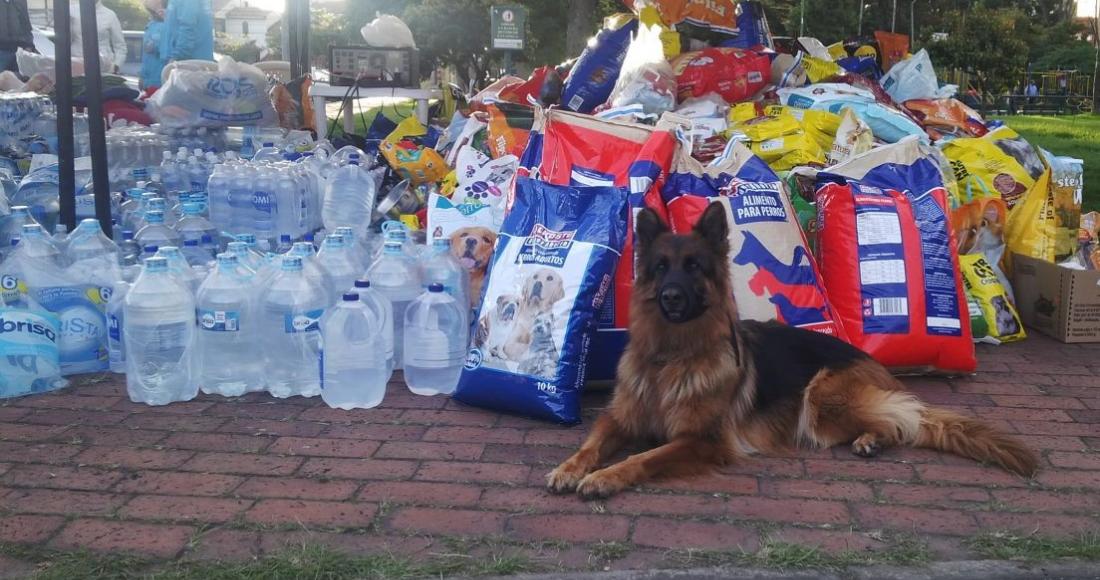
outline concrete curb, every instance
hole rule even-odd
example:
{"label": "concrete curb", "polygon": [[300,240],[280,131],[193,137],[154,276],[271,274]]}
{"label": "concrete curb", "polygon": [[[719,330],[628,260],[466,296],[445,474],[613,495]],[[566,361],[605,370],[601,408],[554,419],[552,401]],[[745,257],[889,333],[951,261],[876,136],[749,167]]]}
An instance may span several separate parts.
{"label": "concrete curb", "polygon": [[882,566],[854,567],[843,571],[831,572],[807,570],[791,571],[730,567],[678,570],[654,570],[522,575],[495,578],[490,580],[711,580],[735,578],[741,580],[1026,580],[1039,579],[1062,580],[1100,580],[1100,563],[1074,561],[1039,563],[1027,563],[992,560],[934,562],[924,567],[898,567]]}

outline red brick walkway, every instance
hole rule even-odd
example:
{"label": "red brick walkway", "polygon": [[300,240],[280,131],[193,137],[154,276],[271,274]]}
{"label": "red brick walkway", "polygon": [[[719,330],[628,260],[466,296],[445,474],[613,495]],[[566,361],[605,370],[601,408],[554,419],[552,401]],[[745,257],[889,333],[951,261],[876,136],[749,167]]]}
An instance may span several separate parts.
{"label": "red brick walkway", "polygon": [[[564,428],[464,407],[441,397],[418,397],[394,384],[380,409],[348,412],[328,409],[317,399],[278,400],[255,394],[236,401],[210,397],[158,409],[129,403],[120,378],[81,377],[61,393],[23,398],[0,404],[0,542],[139,553],[161,558],[240,558],[268,553],[290,543],[311,542],[359,552],[385,549],[415,557],[441,550],[447,536],[468,535],[502,538],[554,565],[590,569],[599,542],[623,543],[613,568],[658,566],[683,549],[755,549],[765,536],[834,549],[883,549],[896,531],[917,536],[941,559],[972,558],[960,537],[1001,529],[1055,535],[1100,529],[1100,346],[1069,346],[1036,336],[1019,345],[980,348],[980,373],[966,380],[908,379],[907,384],[928,401],[988,419],[1024,438],[1044,455],[1043,472],[1031,482],[971,462],[926,451],[891,450],[878,459],[862,460],[840,448],[785,458],[760,458],[719,475],[631,491],[601,504],[548,495],[541,489],[544,474],[581,442],[586,427]],[[606,399],[595,394],[585,402],[589,420]]]}

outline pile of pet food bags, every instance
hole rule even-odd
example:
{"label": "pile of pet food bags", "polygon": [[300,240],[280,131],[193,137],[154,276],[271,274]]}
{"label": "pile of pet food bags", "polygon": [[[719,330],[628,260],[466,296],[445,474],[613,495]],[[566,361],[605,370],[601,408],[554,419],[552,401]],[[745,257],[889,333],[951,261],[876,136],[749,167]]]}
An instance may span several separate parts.
{"label": "pile of pet food bags", "polygon": [[643,206],[656,210],[675,232],[688,232],[709,203],[722,203],[728,212],[732,288],[742,318],[777,321],[846,339],[897,372],[972,373],[976,368],[974,341],[1003,342],[1025,338],[1006,273],[1012,253],[1094,268],[1096,243],[1078,245],[1083,163],[1034,148],[1010,128],[985,119],[955,97],[955,86],[940,86],[925,50],[909,55],[905,36],[880,33],[864,44],[827,46],[809,37],[784,50],[775,48],[759,2],[634,0],[631,14],[611,17],[579,58],[559,66],[537,68],[529,78],[503,77],[475,97],[470,111],[457,112],[437,147],[452,170],[426,209],[427,237],[447,236],[462,228],[478,228],[496,239],[493,253],[472,276],[482,291],[467,360],[455,396],[463,402],[567,423],[579,421],[579,393],[585,381],[612,379],[626,339],[634,265],[631,221]]}

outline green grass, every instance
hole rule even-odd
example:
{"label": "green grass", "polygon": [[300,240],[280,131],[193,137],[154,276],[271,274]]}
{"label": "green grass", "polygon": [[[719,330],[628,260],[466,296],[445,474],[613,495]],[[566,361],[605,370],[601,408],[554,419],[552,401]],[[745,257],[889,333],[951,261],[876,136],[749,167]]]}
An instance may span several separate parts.
{"label": "green grass", "polygon": [[1007,534],[988,534],[971,539],[968,543],[976,552],[987,558],[1005,560],[1019,560],[1033,562],[1069,558],[1091,561],[1100,561],[1100,534],[1089,533],[1065,538],[1049,538],[1031,535],[1025,536],[1018,536]]}
{"label": "green grass", "polygon": [[880,564],[903,566],[923,566],[931,560],[931,554],[923,543],[908,537],[894,538],[889,547],[874,552],[848,550],[834,553],[812,546],[777,541],[770,539],[766,540],[756,552],[734,551],[710,551],[690,550],[672,553],[671,560],[676,565],[696,567],[717,566],[743,566],[784,570],[807,569],[837,571],[853,567]]}
{"label": "green grass", "polygon": [[1041,147],[1057,155],[1074,157],[1084,160],[1084,181],[1085,187],[1083,207],[1085,211],[1100,210],[1100,115],[1083,114],[1079,115],[1048,117],[1021,115],[1000,117],[1004,122],[1035,146]]}

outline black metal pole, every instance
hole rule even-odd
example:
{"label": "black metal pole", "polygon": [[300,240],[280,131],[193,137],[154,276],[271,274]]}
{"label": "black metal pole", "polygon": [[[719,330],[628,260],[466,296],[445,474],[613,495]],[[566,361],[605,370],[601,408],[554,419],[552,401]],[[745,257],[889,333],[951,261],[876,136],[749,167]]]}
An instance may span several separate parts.
{"label": "black metal pole", "polygon": [[81,26],[85,59],[85,90],[92,162],[93,186],[96,216],[104,233],[111,237],[113,230],[111,219],[111,209],[105,136],[105,127],[102,102],[102,84],[96,16],[96,0],[80,0]]}
{"label": "black metal pole", "polygon": [[288,31],[288,53],[287,59],[291,64],[291,78],[297,78],[311,72],[309,57],[310,53],[309,48],[310,6],[309,0],[287,0],[287,12],[286,23]]}
{"label": "black metal pole", "polygon": [[71,39],[69,2],[65,1],[56,1],[53,7],[55,26],[55,68],[58,147],[60,221],[66,225],[70,231],[75,227],[76,216],[75,210],[74,141],[72,95]]}

